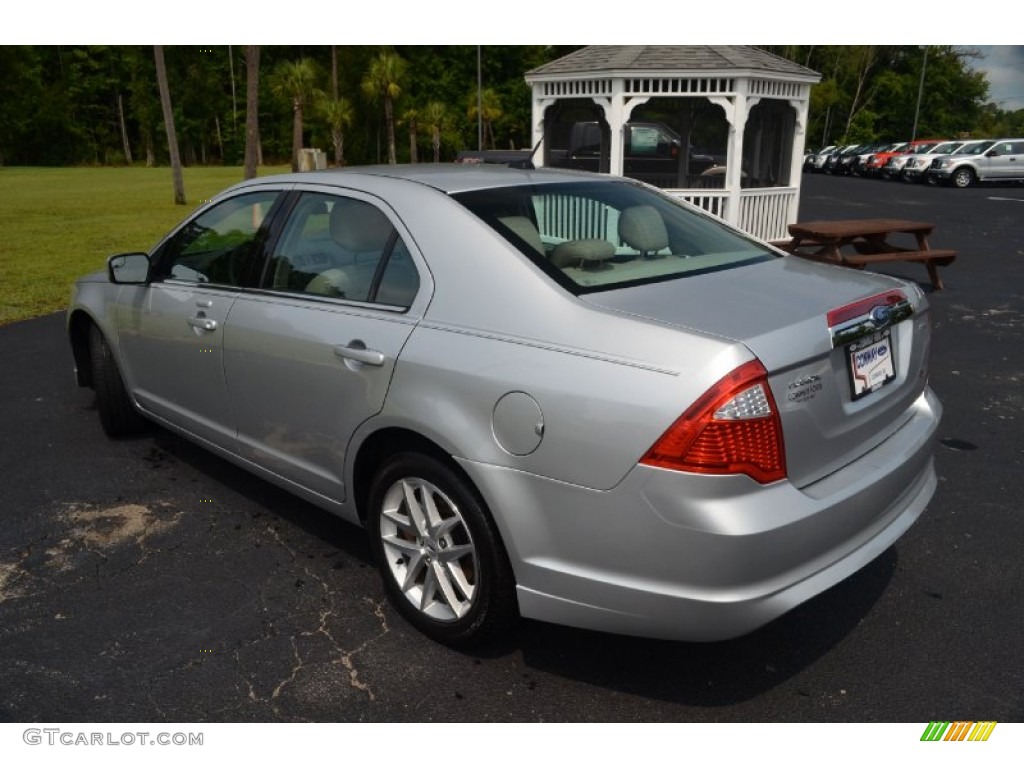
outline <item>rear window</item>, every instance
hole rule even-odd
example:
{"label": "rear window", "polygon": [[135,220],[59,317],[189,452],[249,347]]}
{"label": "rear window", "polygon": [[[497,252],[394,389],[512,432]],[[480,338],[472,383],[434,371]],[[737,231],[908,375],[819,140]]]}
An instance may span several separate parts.
{"label": "rear window", "polygon": [[458,193],[452,197],[497,231],[566,289],[578,294],[688,277],[708,272],[726,270],[778,257],[762,244],[727,229],[724,225],[660,194],[628,182],[602,181],[522,186]]}

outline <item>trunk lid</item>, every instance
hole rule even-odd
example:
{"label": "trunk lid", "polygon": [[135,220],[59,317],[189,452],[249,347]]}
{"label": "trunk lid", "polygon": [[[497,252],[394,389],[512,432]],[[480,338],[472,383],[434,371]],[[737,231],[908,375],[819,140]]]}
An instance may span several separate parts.
{"label": "trunk lid", "polygon": [[930,329],[927,304],[920,292],[895,278],[808,262],[794,256],[770,262],[660,283],[584,295],[579,298],[595,306],[677,327],[708,333],[744,344],[765,366],[782,423],[789,480],[801,488],[837,470],[871,450],[897,430],[910,416],[909,408],[925,388]]}

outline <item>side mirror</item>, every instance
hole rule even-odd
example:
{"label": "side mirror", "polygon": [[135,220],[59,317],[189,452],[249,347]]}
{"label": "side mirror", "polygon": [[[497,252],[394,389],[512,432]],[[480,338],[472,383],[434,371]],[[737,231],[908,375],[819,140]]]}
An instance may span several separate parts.
{"label": "side mirror", "polygon": [[150,261],[147,254],[139,252],[120,254],[109,257],[107,262],[109,279],[113,284],[146,284],[149,280]]}
{"label": "side mirror", "polygon": [[985,153],[986,158],[987,157],[995,157],[999,156],[999,152],[995,149],[991,149]]}

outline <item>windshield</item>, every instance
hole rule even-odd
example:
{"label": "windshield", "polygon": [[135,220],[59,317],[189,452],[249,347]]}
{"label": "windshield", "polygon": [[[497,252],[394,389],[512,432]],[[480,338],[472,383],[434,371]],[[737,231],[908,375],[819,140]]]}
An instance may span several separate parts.
{"label": "windshield", "polygon": [[521,251],[564,288],[578,294],[675,279],[774,259],[778,256],[759,243],[727,228],[721,223],[663,195],[633,183],[611,180],[508,187],[466,192],[452,196]]}

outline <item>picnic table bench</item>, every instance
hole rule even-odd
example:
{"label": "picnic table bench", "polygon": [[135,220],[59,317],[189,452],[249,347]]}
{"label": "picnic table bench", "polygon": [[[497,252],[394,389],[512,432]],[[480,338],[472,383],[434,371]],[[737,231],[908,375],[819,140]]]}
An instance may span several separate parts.
{"label": "picnic table bench", "polygon": [[[778,245],[790,253],[814,260],[862,269],[869,265],[897,261],[920,262],[925,264],[933,287],[936,291],[944,289],[937,267],[952,264],[956,257],[956,251],[930,248],[927,240],[935,225],[924,222],[895,219],[854,219],[804,222],[789,225],[788,230],[793,239]],[[909,248],[889,242],[888,237],[899,234],[911,235],[916,239],[916,248]],[[853,253],[842,249],[852,247]]]}

